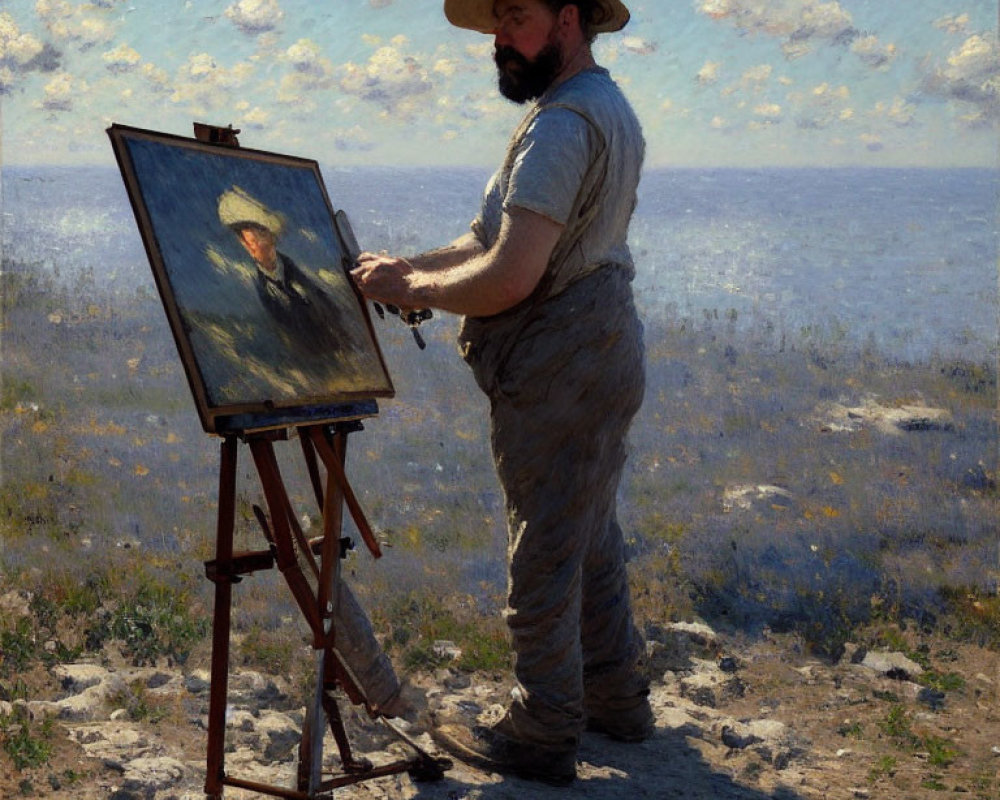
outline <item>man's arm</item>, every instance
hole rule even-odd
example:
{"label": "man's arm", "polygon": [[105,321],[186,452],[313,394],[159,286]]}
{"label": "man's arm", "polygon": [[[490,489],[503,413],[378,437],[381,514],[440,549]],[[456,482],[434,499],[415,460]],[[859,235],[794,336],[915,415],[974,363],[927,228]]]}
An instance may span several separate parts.
{"label": "man's arm", "polygon": [[483,251],[476,240],[463,237],[447,248],[410,260],[362,254],[352,275],[362,293],[371,299],[405,308],[434,308],[469,316],[491,316],[512,307],[529,296],[543,275],[564,226],[540,214],[516,207],[504,213],[497,242],[487,251]]}
{"label": "man's arm", "polygon": [[454,267],[472,258],[484,254],[485,249],[479,239],[473,232],[469,231],[446,246],[409,258],[409,262],[417,269],[428,272],[441,270]]}

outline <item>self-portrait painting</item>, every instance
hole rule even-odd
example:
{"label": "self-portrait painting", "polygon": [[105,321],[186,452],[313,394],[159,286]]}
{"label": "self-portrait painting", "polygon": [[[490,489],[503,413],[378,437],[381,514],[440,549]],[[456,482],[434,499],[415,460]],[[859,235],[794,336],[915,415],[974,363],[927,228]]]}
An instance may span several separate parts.
{"label": "self-portrait painting", "polygon": [[212,144],[115,125],[109,131],[160,292],[204,426],[211,431],[218,416],[310,407],[391,395],[394,391],[366,312],[345,271],[352,258],[314,161]]}

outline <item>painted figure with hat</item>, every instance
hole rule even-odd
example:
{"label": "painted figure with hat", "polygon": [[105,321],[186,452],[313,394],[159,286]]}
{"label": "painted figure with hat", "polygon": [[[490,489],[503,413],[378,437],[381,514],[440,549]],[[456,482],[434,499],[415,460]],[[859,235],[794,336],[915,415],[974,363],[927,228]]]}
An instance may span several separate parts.
{"label": "painted figure with hat", "polygon": [[641,127],[627,99],[606,69],[596,64],[591,47],[594,36],[619,30],[629,21],[629,11],[617,0],[444,0],[444,15],[456,26],[493,36],[500,93],[516,103],[530,104],[485,192],[470,232],[443,248],[408,259],[363,253],[352,275],[365,296],[405,308],[437,308],[463,315],[460,350],[490,402],[491,441],[508,523],[508,591],[506,615],[514,649],[516,683],[505,716],[493,726],[472,726],[470,721],[439,719],[431,735],[455,756],[490,770],[562,785],[575,779],[577,749],[585,729],[629,743],[647,739],[655,729],[642,662],[643,641],[633,625],[622,536],[616,517],[616,495],[626,457],[628,428],[644,397],[645,369],[642,327],[635,310],[631,283],[636,269],[626,240],[645,150]]}
{"label": "painted figure with hat", "polygon": [[288,337],[292,346],[311,352],[332,355],[346,344],[337,332],[339,313],[336,303],[329,297],[320,284],[297,265],[292,258],[278,250],[278,243],[287,223],[283,215],[273,211],[241,187],[234,186],[218,197],[218,213],[220,222],[232,230],[257,267],[255,285],[259,299],[276,322],[280,334]]}

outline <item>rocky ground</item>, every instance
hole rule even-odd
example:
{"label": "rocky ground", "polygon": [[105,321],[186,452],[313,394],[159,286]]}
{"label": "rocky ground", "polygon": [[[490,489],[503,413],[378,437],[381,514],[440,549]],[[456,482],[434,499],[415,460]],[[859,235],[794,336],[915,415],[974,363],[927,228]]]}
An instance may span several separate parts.
{"label": "rocky ground", "polygon": [[[617,744],[595,734],[585,734],[579,758],[579,780],[570,788],[558,789],[481,772],[456,762],[441,782],[417,783],[404,773],[336,790],[333,797],[438,800],[522,798],[660,798],[764,800],[876,798],[921,799],[957,795],[984,800],[1000,798],[1000,660],[994,652],[925,637],[911,640],[927,669],[902,653],[850,646],[835,664],[802,653],[795,638],[768,634],[749,643],[721,636],[703,624],[679,623],[658,631],[648,647],[656,679],[651,697],[659,725],[655,737],[641,744]],[[0,701],[0,720],[30,719],[35,736],[46,736],[54,749],[47,765],[17,771],[5,760],[0,796],[130,800],[181,800],[202,797],[209,684],[207,671],[89,663],[54,666],[47,674],[53,699]],[[230,776],[275,785],[292,786],[303,713],[282,678],[235,670],[230,680],[226,764]],[[490,720],[501,713],[509,676],[471,675],[446,668],[412,679],[432,709],[456,709],[472,719]],[[405,745],[350,707],[345,714],[356,751],[378,764],[406,754]],[[336,746],[328,735],[324,751],[332,770],[336,766]],[[408,732],[430,749],[434,748],[427,734],[413,727]],[[227,799],[261,796],[228,787]],[[40,722],[53,719],[43,735]]]}

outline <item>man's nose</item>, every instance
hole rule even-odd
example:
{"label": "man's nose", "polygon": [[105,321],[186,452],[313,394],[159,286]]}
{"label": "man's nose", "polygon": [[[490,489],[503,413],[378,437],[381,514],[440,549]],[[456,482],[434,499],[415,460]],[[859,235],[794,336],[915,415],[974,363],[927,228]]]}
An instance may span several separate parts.
{"label": "man's nose", "polygon": [[511,41],[509,36],[505,31],[503,27],[499,26],[494,30],[494,42],[495,48],[497,48],[509,45]]}

